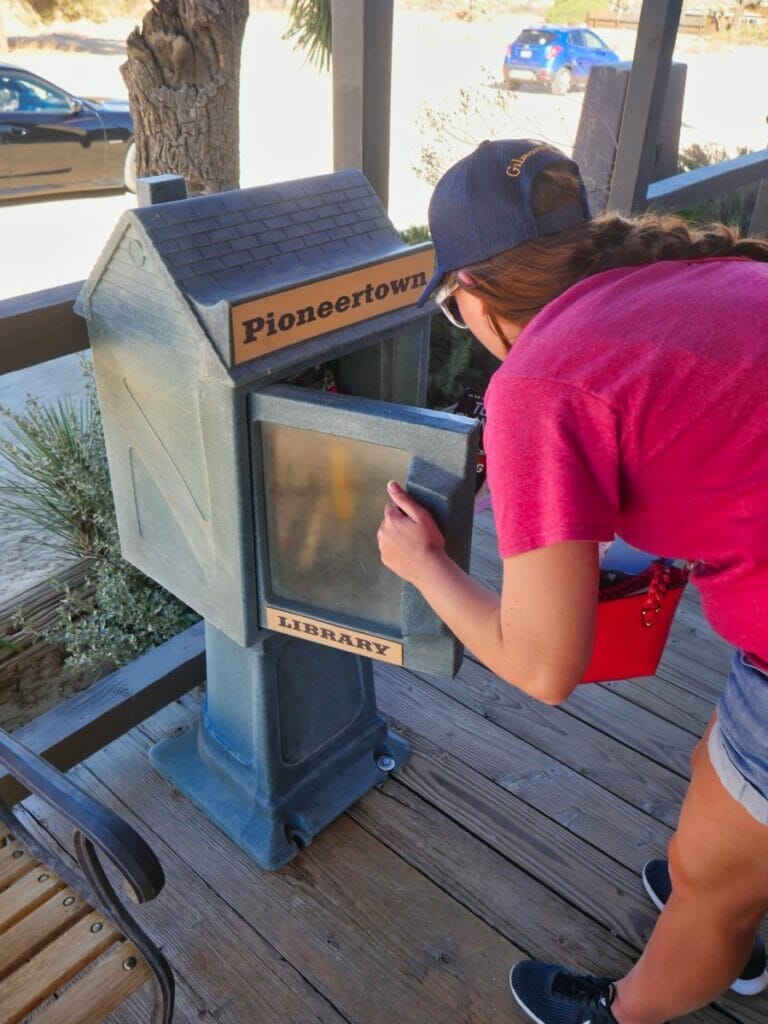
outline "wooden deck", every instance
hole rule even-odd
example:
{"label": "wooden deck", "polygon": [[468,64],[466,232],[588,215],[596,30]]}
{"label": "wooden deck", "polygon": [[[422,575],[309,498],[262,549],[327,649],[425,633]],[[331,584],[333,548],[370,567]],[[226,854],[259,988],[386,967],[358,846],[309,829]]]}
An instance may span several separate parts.
{"label": "wooden deck", "polygon": [[[296,860],[277,873],[263,872],[149,766],[147,747],[197,714],[198,698],[190,695],[91,758],[73,773],[82,785],[133,823],[151,841],[164,865],[168,885],[158,900],[137,913],[169,957],[178,979],[177,1024],[498,1024],[523,1020],[506,986],[509,965],[526,955],[604,974],[623,973],[640,951],[654,920],[638,875],[646,858],[664,853],[685,790],[689,754],[709,718],[730,655],[704,624],[695,593],[685,595],[659,675],[651,680],[583,687],[560,709],[542,706],[513,690],[468,656],[456,680],[443,680],[377,664],[378,705],[414,746],[409,763],[330,826]],[[685,1019],[703,1024],[766,1024],[768,996],[750,999],[730,997]],[[490,513],[476,519],[472,572],[492,582],[500,576]],[[109,1019],[117,1024],[146,1022],[146,1002],[140,994]],[[58,823],[29,800],[29,813],[58,836]]]}

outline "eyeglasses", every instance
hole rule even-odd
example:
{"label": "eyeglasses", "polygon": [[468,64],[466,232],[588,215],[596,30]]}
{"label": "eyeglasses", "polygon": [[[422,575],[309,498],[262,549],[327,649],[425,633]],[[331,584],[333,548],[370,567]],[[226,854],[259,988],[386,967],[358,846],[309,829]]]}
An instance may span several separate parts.
{"label": "eyeglasses", "polygon": [[443,313],[450,322],[459,329],[469,329],[461,313],[455,293],[461,285],[453,274],[448,280],[435,294],[435,300]]}

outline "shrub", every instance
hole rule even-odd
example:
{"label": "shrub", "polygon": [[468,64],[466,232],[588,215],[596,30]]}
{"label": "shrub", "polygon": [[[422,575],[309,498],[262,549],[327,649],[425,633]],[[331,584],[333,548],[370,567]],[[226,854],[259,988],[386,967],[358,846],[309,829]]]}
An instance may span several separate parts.
{"label": "shrub", "polygon": [[[444,408],[455,403],[468,387],[483,392],[490,376],[498,366],[498,361],[466,331],[457,328],[441,315],[432,317],[430,329],[430,349],[427,394],[427,405],[431,408]],[[401,232],[401,236],[409,245],[431,240],[428,226],[413,226]]]}
{"label": "shrub", "polygon": [[483,393],[491,375],[499,365],[498,360],[487,351],[469,332],[458,329],[443,316],[433,316],[431,325],[427,404],[431,408],[444,408],[455,403],[468,387]]}
{"label": "shrub", "polygon": [[581,24],[586,22],[589,13],[596,9],[604,9],[610,5],[606,3],[602,4],[597,0],[562,0],[555,0],[546,13],[546,22],[557,25]]}
{"label": "shrub", "polygon": [[62,587],[63,598],[56,620],[41,634],[48,643],[64,647],[67,663],[82,668],[95,668],[107,662],[118,666],[177,634],[198,617],[177,599],[122,559],[100,415],[91,362],[82,360],[86,397],[82,402],[59,402],[48,408],[34,398],[28,397],[24,413],[15,413],[0,405],[9,437],[0,439],[0,452],[5,461],[0,509],[13,519],[38,527],[41,543],[67,555],[92,560],[93,595],[85,599]]}
{"label": "shrub", "polygon": [[[702,201],[694,206],[677,211],[686,219],[698,225],[719,222],[738,227],[742,234],[747,234],[757,198],[758,183],[754,182]],[[723,147],[710,143],[704,145],[694,144],[683,150],[678,156],[678,172],[681,173],[702,167],[720,163],[730,158],[730,155]],[[737,156],[744,155],[750,151],[747,147],[740,147],[737,152]]]}
{"label": "shrub", "polygon": [[485,139],[513,137],[520,134],[515,117],[519,100],[517,93],[502,90],[496,76],[489,72],[484,78],[480,89],[459,88],[456,99],[443,107],[434,107],[422,102],[417,117],[417,126],[423,140],[418,163],[412,167],[416,175],[433,187],[448,168],[473,150]]}

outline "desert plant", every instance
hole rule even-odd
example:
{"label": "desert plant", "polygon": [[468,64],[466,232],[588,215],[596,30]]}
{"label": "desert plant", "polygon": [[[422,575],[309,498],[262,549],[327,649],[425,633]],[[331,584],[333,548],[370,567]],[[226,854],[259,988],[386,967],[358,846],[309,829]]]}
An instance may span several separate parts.
{"label": "desert plant", "polygon": [[[714,222],[721,222],[739,228],[742,234],[747,234],[757,198],[758,183],[754,182],[702,201],[693,206],[677,211],[694,224],[706,224]],[[682,150],[678,157],[678,172],[681,173],[702,167],[720,163],[732,157],[723,147],[713,143],[703,144],[693,144]],[[751,151],[746,147],[740,147],[734,155],[741,156]]]}
{"label": "desert plant", "polygon": [[122,664],[185,629],[198,617],[168,592],[134,568],[122,558],[92,364],[82,360],[86,396],[81,402],[61,401],[49,407],[30,396],[23,412],[16,413],[1,405],[0,411],[6,422],[6,437],[0,437],[0,451],[4,464],[0,480],[0,510],[10,518],[39,529],[40,542],[68,556],[90,559],[94,594],[84,599],[62,586],[62,600],[56,620],[41,633],[47,642],[64,648],[67,662],[82,668]]}
{"label": "desert plant", "polygon": [[89,20],[97,23],[107,21],[112,18],[135,15],[146,5],[140,0],[21,0],[20,6],[22,12],[27,12],[46,26],[56,20],[68,21]]}
{"label": "desert plant", "polygon": [[483,394],[490,377],[500,363],[467,331],[462,331],[451,324],[443,315],[433,317],[430,332],[430,347],[427,404],[430,408],[445,408],[456,403],[468,387]]}
{"label": "desert plant", "polygon": [[[432,317],[430,329],[430,348],[427,393],[427,405],[431,408],[445,408],[456,403],[467,388],[484,392],[490,375],[498,367],[498,361],[465,331],[458,329],[441,315]],[[430,240],[429,226],[412,226],[401,232],[401,238],[410,245]]]}
{"label": "desert plant", "polygon": [[105,557],[110,549],[113,514],[99,412],[93,393],[89,391],[83,402],[61,401],[46,407],[33,397],[27,397],[25,412],[15,413],[3,405],[0,410],[5,420],[6,437],[0,438],[0,452],[5,458],[0,507],[9,517],[39,527],[41,544],[76,557]]}
{"label": "desert plant", "polygon": [[614,5],[608,3],[602,4],[593,0],[555,0],[546,13],[546,21],[551,24],[562,25],[586,23],[588,15],[593,10],[602,8],[616,9]]}
{"label": "desert plant", "polygon": [[442,108],[422,104],[417,115],[417,124],[423,141],[419,162],[412,167],[417,175],[433,187],[448,167],[470,152],[484,139],[509,137],[515,134],[514,115],[518,98],[516,94],[503,90],[493,77],[488,77],[480,90],[460,89],[454,101]]}
{"label": "desert plant", "polygon": [[289,12],[289,26],[283,38],[288,40],[294,39],[296,48],[305,49],[307,62],[322,70],[329,70],[331,61],[332,39],[331,0],[291,0]]}

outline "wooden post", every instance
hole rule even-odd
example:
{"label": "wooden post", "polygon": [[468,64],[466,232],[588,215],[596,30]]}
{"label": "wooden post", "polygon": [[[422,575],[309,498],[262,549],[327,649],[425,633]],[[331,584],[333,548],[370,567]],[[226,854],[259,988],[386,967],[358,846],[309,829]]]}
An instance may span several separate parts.
{"label": "wooden post", "polygon": [[[631,71],[630,62],[593,67],[590,73],[573,151],[573,158],[578,164],[587,189],[591,209],[594,215],[606,209],[616,160],[617,147]],[[664,100],[658,136],[652,151],[651,165],[648,170],[649,183],[677,175],[679,144],[683,102],[687,67],[676,62],[671,65],[667,91]]]}
{"label": "wooden post", "polygon": [[623,113],[615,163],[608,200],[608,208],[626,213],[641,210],[646,206],[646,194],[654,161],[654,152],[658,137],[674,47],[682,8],[682,0],[644,0],[641,11],[632,66]]}
{"label": "wooden post", "polygon": [[391,80],[393,0],[332,0],[332,54],[334,170],[352,167],[360,167],[386,208],[388,201]]}
{"label": "wooden post", "polygon": [[759,185],[758,190],[755,207],[752,214],[749,227],[749,234],[753,235],[758,234],[768,236],[768,178],[763,178]]}

